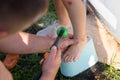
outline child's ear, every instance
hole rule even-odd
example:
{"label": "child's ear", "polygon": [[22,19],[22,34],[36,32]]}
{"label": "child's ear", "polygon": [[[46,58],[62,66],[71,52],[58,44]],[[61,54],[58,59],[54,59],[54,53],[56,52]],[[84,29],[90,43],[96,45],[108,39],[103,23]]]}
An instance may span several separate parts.
{"label": "child's ear", "polygon": [[7,36],[7,32],[2,30],[0,30],[0,38],[6,37]]}

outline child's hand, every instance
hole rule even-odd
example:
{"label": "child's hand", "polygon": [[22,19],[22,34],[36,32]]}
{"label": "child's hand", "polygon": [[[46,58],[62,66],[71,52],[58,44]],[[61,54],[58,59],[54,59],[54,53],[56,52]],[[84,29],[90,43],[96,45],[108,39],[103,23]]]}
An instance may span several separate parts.
{"label": "child's hand", "polygon": [[[59,48],[58,50],[56,46],[54,46],[51,48],[51,52],[49,54],[48,58],[45,60],[44,61],[42,67],[42,73],[43,71],[41,79],[40,80],[54,80],[55,76],[56,75],[58,70],[61,63],[61,51]],[[47,79],[47,78],[48,78],[49,79]]]}
{"label": "child's hand", "polygon": [[67,38],[61,39],[58,45],[58,46],[62,51],[63,53],[64,51],[65,50],[70,46],[78,43],[78,40],[76,39],[71,39],[72,37],[73,36],[69,34]]}

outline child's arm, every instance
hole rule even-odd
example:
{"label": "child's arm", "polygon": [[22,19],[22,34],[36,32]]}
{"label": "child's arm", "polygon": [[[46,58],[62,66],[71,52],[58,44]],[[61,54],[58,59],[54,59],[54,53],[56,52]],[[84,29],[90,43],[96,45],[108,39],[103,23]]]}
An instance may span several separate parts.
{"label": "child's arm", "polygon": [[38,36],[35,35],[22,32],[18,32],[20,33],[17,33],[6,38],[0,40],[0,51],[3,51],[9,53],[22,53],[20,54],[25,53],[23,54],[27,53],[42,52],[40,53],[45,52],[46,52],[51,45],[54,39],[46,37]]}
{"label": "child's arm", "polygon": [[73,37],[74,39],[78,39],[79,41],[79,43],[78,44],[74,44],[71,46],[70,47],[67,51],[63,57],[63,59],[65,62],[74,61],[78,59],[82,50],[84,47],[87,41],[86,34],[85,25],[86,27],[86,14],[84,6],[82,2],[82,0],[62,0],[64,4],[65,5],[69,15],[73,28]]}
{"label": "child's arm", "polygon": [[62,1],[63,0],[54,0],[55,9],[57,17],[58,17],[59,23],[61,25],[66,27],[66,28],[70,27],[70,22],[69,18],[68,13]]}
{"label": "child's arm", "polygon": [[[22,54],[35,53],[40,52],[38,53],[43,53],[47,51],[48,51],[48,50],[53,43],[55,39],[47,37],[39,36],[38,36],[31,34],[23,32],[20,32],[15,34],[0,40],[0,51],[8,53],[15,53]],[[62,39],[59,44],[58,47],[63,48],[67,47],[68,46],[78,42],[79,41],[75,42],[77,41],[72,39],[67,38],[66,39]]]}

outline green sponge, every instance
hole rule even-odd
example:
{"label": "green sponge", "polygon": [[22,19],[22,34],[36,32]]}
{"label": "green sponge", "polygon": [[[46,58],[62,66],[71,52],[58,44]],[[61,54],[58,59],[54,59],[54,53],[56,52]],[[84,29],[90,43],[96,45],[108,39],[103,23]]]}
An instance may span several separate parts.
{"label": "green sponge", "polygon": [[68,32],[67,28],[61,26],[61,27],[58,28],[56,32],[57,34],[58,35],[59,35],[61,30],[65,31],[64,32],[62,36],[60,37],[64,38],[67,37],[68,33]]}

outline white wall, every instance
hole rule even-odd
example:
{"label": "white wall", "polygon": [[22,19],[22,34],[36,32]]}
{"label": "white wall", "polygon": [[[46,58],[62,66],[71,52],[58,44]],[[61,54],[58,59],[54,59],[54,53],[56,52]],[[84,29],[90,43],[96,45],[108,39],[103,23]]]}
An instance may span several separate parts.
{"label": "white wall", "polygon": [[107,28],[118,42],[120,43],[120,8],[119,10],[120,4],[120,0],[89,0],[89,1],[95,8],[100,15],[102,20],[103,18],[104,22],[105,24],[106,22]]}

